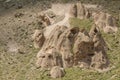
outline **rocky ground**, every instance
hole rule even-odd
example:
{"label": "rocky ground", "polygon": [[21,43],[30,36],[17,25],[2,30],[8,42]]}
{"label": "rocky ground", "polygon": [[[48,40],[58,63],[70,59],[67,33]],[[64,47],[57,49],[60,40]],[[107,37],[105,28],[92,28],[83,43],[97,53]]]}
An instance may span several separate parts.
{"label": "rocky ground", "polygon": [[[38,29],[44,28],[45,26],[41,21],[40,17],[39,17],[43,11],[43,8],[41,8],[41,3],[34,4],[36,5],[30,4],[22,7],[18,9],[19,8],[1,9],[0,12],[0,80],[53,80],[55,79],[51,78],[48,70],[40,70],[42,69],[36,67],[36,56],[39,51],[39,49],[35,49],[33,43],[32,36],[35,30]],[[79,68],[75,66],[70,68],[66,68],[64,77],[56,79],[55,80],[80,80],[105,80],[109,79],[110,80],[118,80],[120,79],[119,75],[120,71],[120,64],[119,66],[120,60],[119,50],[120,44],[120,33],[119,28],[118,26],[118,30],[116,33],[110,34],[105,33],[101,31],[102,36],[104,39],[108,47],[107,54],[108,58],[110,61],[110,66],[109,64],[110,70],[106,71],[108,72],[101,73],[97,71],[89,69]],[[44,34],[48,37],[50,36],[50,32],[58,25],[63,25],[68,27],[72,26],[78,26],[79,28],[83,28],[85,27],[88,31],[90,30],[93,23],[94,22],[90,19],[81,20],[75,17],[76,18],[71,18],[71,22],[69,25],[67,24],[70,16],[69,13],[69,3],[68,6],[59,4],[54,4],[52,8],[46,11],[53,10],[51,11],[58,15],[54,15],[53,21],[52,25],[47,26],[47,27]],[[51,71],[51,74],[55,75],[54,73],[60,73],[62,75],[56,75],[57,76],[62,76],[63,72],[65,71],[61,71],[62,69],[58,67],[53,67],[53,71]],[[93,5],[87,5],[87,7],[91,7],[95,8],[97,6]],[[54,43],[47,41],[46,40],[46,44],[49,43],[54,44]],[[58,72],[53,72],[55,68]],[[62,11],[61,8],[65,8]],[[101,20],[98,20],[98,24],[99,22]]]}

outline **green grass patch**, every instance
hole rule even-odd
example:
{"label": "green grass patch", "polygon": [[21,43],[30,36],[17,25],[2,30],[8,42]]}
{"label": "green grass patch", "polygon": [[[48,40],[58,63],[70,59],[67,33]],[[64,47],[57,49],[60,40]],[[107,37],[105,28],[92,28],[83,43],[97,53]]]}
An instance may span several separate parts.
{"label": "green grass patch", "polygon": [[70,18],[70,21],[69,19],[71,27],[79,27],[81,29],[86,29],[88,32],[93,24],[93,21],[89,19],[79,20],[81,19],[75,18]]}

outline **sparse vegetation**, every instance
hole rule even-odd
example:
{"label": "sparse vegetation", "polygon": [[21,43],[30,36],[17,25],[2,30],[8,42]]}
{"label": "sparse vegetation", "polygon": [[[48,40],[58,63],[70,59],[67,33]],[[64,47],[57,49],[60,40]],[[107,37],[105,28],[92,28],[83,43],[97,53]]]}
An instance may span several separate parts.
{"label": "sparse vegetation", "polygon": [[[41,70],[36,68],[35,65],[36,58],[37,52],[40,50],[28,46],[33,43],[32,42],[30,38],[32,33],[33,28],[34,29],[38,29],[40,26],[39,24],[33,23],[32,22],[32,27],[24,26],[20,26],[16,27],[16,26],[11,27],[15,33],[17,33],[13,36],[14,35],[10,35],[10,37],[14,37],[17,42],[23,45],[25,45],[24,48],[25,48],[27,52],[24,54],[8,52],[3,46],[7,45],[5,44],[10,38],[5,40],[4,38],[2,41],[0,41],[0,80],[120,80],[120,42],[120,28],[116,34],[108,34],[102,33],[102,35],[104,38],[109,48],[109,49],[107,52],[108,56],[110,60],[110,67],[112,67],[112,69],[110,71],[102,73],[100,73],[96,71],[86,69],[76,68],[72,68],[66,69],[66,73],[65,77],[58,79],[53,79],[48,76],[48,71]],[[80,0],[87,3],[94,1],[92,2],[95,3],[99,3],[103,5],[107,8],[109,7],[110,12],[117,13],[119,8],[120,8],[120,1],[114,0],[110,1],[108,0]],[[92,24],[92,20],[85,19],[87,20],[82,20],[75,18],[71,18],[70,21],[71,26],[75,27],[84,28],[88,30],[88,32],[93,23]],[[8,30],[11,30],[7,27],[0,27],[0,31],[1,31],[5,28],[6,32]],[[67,2],[70,0],[59,0],[62,1]],[[0,40],[3,38],[0,34]],[[105,2],[109,1],[109,4]],[[118,5],[114,7],[113,6],[113,5]],[[120,25],[120,22],[117,23]],[[2,0],[0,1],[1,3],[2,1]],[[105,4],[102,4],[103,3]],[[112,11],[113,10],[115,11]]]}
{"label": "sparse vegetation", "polygon": [[93,24],[92,20],[89,19],[81,20],[77,18],[70,18],[70,23],[71,27],[79,27],[81,29],[85,29],[89,31],[91,27]]}
{"label": "sparse vegetation", "polygon": [[[76,68],[72,68],[66,69],[67,74],[63,78],[59,79],[53,79],[48,76],[47,75],[48,71],[41,70],[36,68],[34,62],[35,64],[36,53],[39,51],[31,47],[31,49],[28,53],[24,54],[4,52],[6,51],[2,50],[2,47],[0,47],[1,50],[0,51],[1,54],[0,59],[1,63],[0,64],[0,80],[74,80],[72,79],[77,80],[119,80],[120,78],[120,60],[120,49],[119,51],[120,43],[120,29],[119,32],[116,34],[107,34],[103,33],[103,36],[109,47],[109,50],[107,51],[111,64],[110,66],[113,67],[110,71],[104,73],[100,73],[96,71],[84,69]],[[85,24],[75,22],[79,24],[75,24],[76,25],[80,24],[80,25],[84,26],[88,26],[83,22],[85,21],[81,21]],[[92,23],[88,21],[86,21],[89,23]],[[73,21],[75,20],[76,21],[74,18]],[[89,24],[88,27],[90,27]]]}

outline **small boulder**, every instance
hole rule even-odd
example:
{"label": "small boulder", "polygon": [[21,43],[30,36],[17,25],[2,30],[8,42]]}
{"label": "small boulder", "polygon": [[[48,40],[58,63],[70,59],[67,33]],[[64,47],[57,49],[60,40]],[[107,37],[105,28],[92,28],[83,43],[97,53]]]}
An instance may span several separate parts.
{"label": "small boulder", "polygon": [[54,66],[51,70],[50,72],[50,76],[53,78],[60,78],[65,76],[65,70],[62,68],[58,66]]}
{"label": "small boulder", "polygon": [[79,28],[77,27],[72,27],[74,28],[69,28],[66,30],[61,34],[59,40],[58,38],[58,42],[57,46],[58,44],[58,49],[62,55],[63,65],[64,68],[72,67],[73,65],[73,54],[72,50],[75,36],[76,36],[79,31]]}
{"label": "small boulder", "polygon": [[38,14],[37,18],[39,18],[44,25],[47,26],[51,25],[51,23],[50,18],[46,15],[48,14],[42,13],[40,14]]}
{"label": "small boulder", "polygon": [[19,18],[23,16],[24,16],[24,14],[20,12],[16,13],[14,16],[16,17],[14,18]]}

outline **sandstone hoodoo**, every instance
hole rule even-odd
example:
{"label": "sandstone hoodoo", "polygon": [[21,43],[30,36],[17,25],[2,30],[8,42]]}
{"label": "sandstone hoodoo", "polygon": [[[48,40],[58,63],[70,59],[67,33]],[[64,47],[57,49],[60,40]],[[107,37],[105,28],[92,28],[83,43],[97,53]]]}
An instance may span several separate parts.
{"label": "sandstone hoodoo", "polygon": [[[70,10],[68,18],[73,18],[75,17],[81,19],[90,19],[90,17],[94,19],[94,23],[96,23],[90,28],[92,29],[88,32],[84,29],[81,30],[80,28],[76,27],[65,26],[64,24],[47,24],[43,31],[36,30],[33,36],[34,41],[34,45],[36,48],[40,48],[40,50],[37,55],[37,57],[36,66],[39,68],[51,70],[50,74],[52,78],[58,78],[63,77],[63,70],[62,72],[61,68],[67,68],[75,66],[82,68],[88,68],[98,70],[103,70],[109,67],[109,60],[106,53],[107,47],[106,43],[103,38],[100,31],[102,30],[105,32],[113,32],[117,31],[117,28],[115,24],[114,18],[110,15],[106,13],[101,12],[97,14],[93,14],[93,16],[91,14],[85,5],[84,5],[80,3],[75,3],[77,4],[73,4],[70,6]],[[46,17],[42,16],[41,15],[42,21],[43,21],[47,22],[43,19]],[[48,19],[49,21],[49,18]],[[64,19],[63,20],[64,22]]]}
{"label": "sandstone hoodoo", "polygon": [[54,52],[51,51],[49,54],[49,52],[47,53],[43,53],[39,54],[39,58],[38,56],[37,59],[36,65],[39,69],[39,67],[42,68],[50,69],[55,66],[59,66],[62,67],[62,58],[60,54],[56,52],[52,51]]}
{"label": "sandstone hoodoo", "polygon": [[97,27],[92,28],[92,29],[89,34],[86,30],[81,30],[77,27],[69,28],[65,26],[56,26],[51,33],[51,35],[45,40],[44,44],[41,49],[38,53],[37,58],[37,63],[36,63],[38,67],[45,68],[50,68],[50,69],[55,66],[59,66],[65,68],[71,67],[73,66],[77,66],[86,68],[103,69],[108,67],[109,63],[105,49],[105,45],[104,44],[105,42],[100,33],[100,32]]}
{"label": "sandstone hoodoo", "polygon": [[88,9],[81,3],[75,3],[77,4],[72,4],[70,10],[69,14],[70,14],[71,17],[75,17],[81,19],[87,19],[91,17],[91,13],[90,13],[89,9]]}
{"label": "sandstone hoodoo", "polygon": [[82,19],[86,19],[90,18],[90,13],[89,9],[87,9],[82,3],[78,3],[76,4],[77,6],[77,18]]}
{"label": "sandstone hoodoo", "polygon": [[117,22],[116,24],[116,19],[114,17],[107,13],[101,12],[97,12],[99,13],[96,13],[93,15],[94,23],[102,30],[106,33],[110,33],[117,32],[118,31]]}
{"label": "sandstone hoodoo", "polygon": [[89,33],[88,35],[87,31],[83,30],[83,31],[78,33],[75,39],[73,48],[74,58],[74,65],[78,65],[81,66],[86,67],[86,68],[90,66],[91,60],[92,55],[93,57],[94,51],[94,45],[93,47],[94,44],[92,40],[92,38],[90,38]]}

